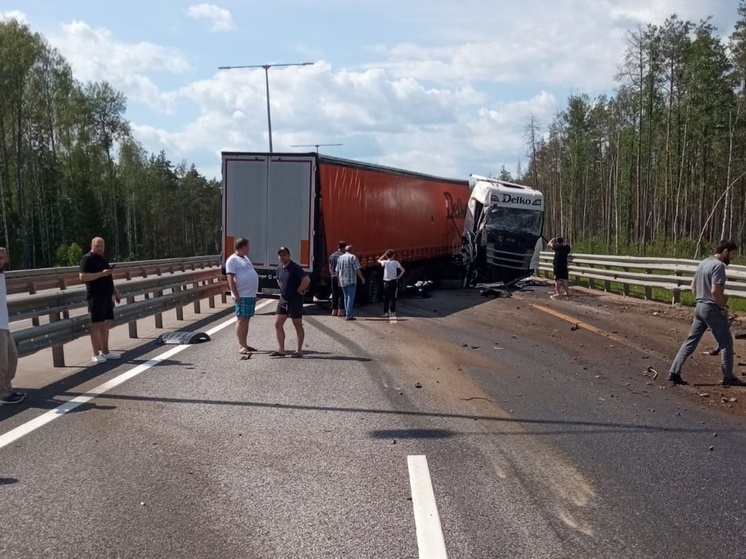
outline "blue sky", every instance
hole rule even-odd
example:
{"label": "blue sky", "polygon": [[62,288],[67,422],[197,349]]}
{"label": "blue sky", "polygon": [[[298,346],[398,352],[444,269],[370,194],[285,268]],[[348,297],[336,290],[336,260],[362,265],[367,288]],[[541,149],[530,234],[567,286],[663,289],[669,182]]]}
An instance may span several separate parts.
{"label": "blue sky", "polygon": [[737,0],[461,0],[221,0],[214,2],[165,0],[110,2],[83,0],[0,0],[0,18],[17,17],[42,34],[69,60],[80,80],[108,80],[129,97],[128,114],[135,136],[149,151],[165,150],[171,161],[187,160],[208,176],[219,176],[221,150],[264,151],[268,148],[264,70],[217,71],[218,66],[313,61],[314,66],[269,70],[274,151],[296,151],[292,144],[339,143],[343,146],[320,148],[325,153],[462,179],[472,173],[498,172],[502,164],[512,171],[526,156],[525,128],[532,115],[544,129],[572,93],[609,94],[616,85],[613,79],[624,48],[624,33],[638,24],[661,24],[671,13],[695,21],[711,16],[721,35],[729,35],[737,18]]}

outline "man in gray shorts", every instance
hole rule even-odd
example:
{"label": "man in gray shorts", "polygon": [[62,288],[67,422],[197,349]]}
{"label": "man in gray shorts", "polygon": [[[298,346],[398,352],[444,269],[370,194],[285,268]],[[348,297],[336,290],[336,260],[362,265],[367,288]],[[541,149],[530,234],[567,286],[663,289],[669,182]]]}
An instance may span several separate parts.
{"label": "man in gray shorts", "polygon": [[735,243],[723,240],[717,247],[716,254],[702,261],[698,267],[691,285],[692,291],[696,298],[696,304],[693,322],[690,332],[680,349],[671,367],[668,379],[675,385],[687,385],[681,375],[684,363],[696,349],[701,338],[709,326],[720,348],[722,367],[722,385],[727,386],[746,386],[746,383],[734,376],[733,369],[733,340],[727,315],[726,300],[724,292],[726,280],[726,267],[736,255],[737,247]]}

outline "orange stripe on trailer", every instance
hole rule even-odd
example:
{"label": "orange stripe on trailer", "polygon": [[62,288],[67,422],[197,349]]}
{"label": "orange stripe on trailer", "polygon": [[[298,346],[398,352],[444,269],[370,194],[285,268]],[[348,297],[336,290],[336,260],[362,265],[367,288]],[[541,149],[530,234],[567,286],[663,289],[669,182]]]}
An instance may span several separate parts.
{"label": "orange stripe on trailer", "polygon": [[225,235],[225,254],[223,255],[226,260],[230,256],[234,253],[235,249],[234,240],[234,236],[229,236]]}
{"label": "orange stripe on trailer", "polygon": [[300,264],[305,267],[310,267],[310,240],[300,240]]}

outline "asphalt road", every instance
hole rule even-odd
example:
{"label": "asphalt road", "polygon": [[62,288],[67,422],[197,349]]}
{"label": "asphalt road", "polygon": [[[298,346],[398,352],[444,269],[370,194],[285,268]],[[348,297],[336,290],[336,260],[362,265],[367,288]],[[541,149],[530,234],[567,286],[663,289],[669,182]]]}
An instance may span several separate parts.
{"label": "asphalt road", "polygon": [[[665,558],[746,558],[746,492],[742,480],[746,458],[746,430],[740,418],[694,404],[661,381],[641,374],[644,363],[663,371],[674,342],[664,345],[629,318],[587,301],[549,301],[543,287],[505,299],[487,299],[472,291],[440,291],[430,299],[402,300],[397,323],[375,316],[378,307],[361,309],[360,320],[348,323],[311,306],[306,321],[306,358],[272,359],[267,354],[275,348],[271,303],[252,321],[250,342],[262,351],[246,361],[238,357],[231,324],[212,333],[212,342],[193,346],[148,346],[125,355],[126,361],[92,374],[83,374],[32,393],[28,405],[0,408],[0,558],[19,558],[438,558]],[[56,407],[103,385],[100,394],[65,413]],[[223,313],[202,328],[215,330],[229,318]]]}

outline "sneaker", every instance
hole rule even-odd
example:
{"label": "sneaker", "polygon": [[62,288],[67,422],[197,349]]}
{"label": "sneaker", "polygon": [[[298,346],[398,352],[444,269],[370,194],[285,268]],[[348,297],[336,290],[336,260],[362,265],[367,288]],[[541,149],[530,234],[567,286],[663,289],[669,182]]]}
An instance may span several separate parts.
{"label": "sneaker", "polygon": [[382,315],[382,317],[386,318],[389,317],[389,313],[388,312],[384,312]]}
{"label": "sneaker", "polygon": [[20,403],[25,399],[26,395],[21,393],[11,392],[9,395],[1,399],[0,398],[0,403],[5,404],[16,404]]}
{"label": "sneaker", "polygon": [[92,362],[96,364],[106,363],[106,358],[102,355],[96,355],[92,357]]}
{"label": "sneaker", "polygon": [[680,374],[673,373],[669,373],[668,378],[668,380],[672,382],[675,385],[688,385],[688,382],[683,379]]}
{"label": "sneaker", "polygon": [[391,316],[389,317],[395,319],[397,318],[397,314],[395,312],[391,312],[389,316]]}
{"label": "sneaker", "polygon": [[356,320],[357,319],[353,316],[349,316],[345,318],[347,319],[345,320],[352,321]]}
{"label": "sneaker", "polygon": [[101,356],[106,360],[117,360],[121,358],[121,354],[116,352],[111,351],[108,353]]}
{"label": "sneaker", "polygon": [[746,386],[746,382],[738,378],[734,377],[734,378],[723,379],[722,381],[722,385],[725,386],[742,386],[740,387]]}

